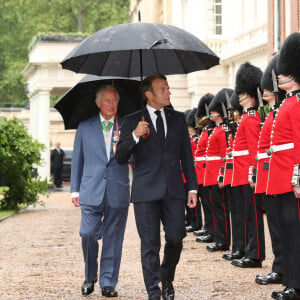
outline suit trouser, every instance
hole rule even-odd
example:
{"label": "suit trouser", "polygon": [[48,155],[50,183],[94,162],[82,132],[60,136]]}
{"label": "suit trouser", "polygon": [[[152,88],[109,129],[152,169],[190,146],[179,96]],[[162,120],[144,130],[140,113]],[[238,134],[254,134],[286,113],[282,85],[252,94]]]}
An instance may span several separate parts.
{"label": "suit trouser", "polygon": [[81,213],[82,215],[80,229],[80,235],[82,238],[82,246],[85,265],[85,281],[93,281],[97,275],[98,269],[98,265],[97,261],[99,249],[98,240],[102,238],[102,249],[100,263],[100,275],[99,282],[101,287],[108,286],[116,287],[118,279],[124,235],[128,212],[128,207],[124,207],[120,208],[110,207],[105,200],[98,206],[81,205]]}
{"label": "suit trouser", "polygon": [[231,234],[230,227],[230,217],[229,212],[228,201],[224,189],[220,189],[218,185],[214,185],[210,187],[212,202],[212,206],[215,218],[215,219],[214,242],[224,244],[229,247],[230,243]]}
{"label": "suit trouser", "polygon": [[229,186],[225,186],[228,196],[228,200],[231,218],[232,238],[232,252],[239,251],[245,252],[246,247],[245,228],[245,221],[244,217],[245,215],[243,201],[242,190],[241,186],[233,187]]}
{"label": "suit trouser", "polygon": [[208,231],[206,232],[211,235],[215,234],[214,233],[214,218],[212,208],[211,197],[210,192],[208,187],[204,187],[201,183],[201,185],[198,185],[198,189],[203,209],[204,215],[204,229]]}
{"label": "suit trouser", "polygon": [[[182,247],[182,239],[186,236],[185,225],[185,214],[184,199],[177,200],[164,198],[164,199],[154,201],[134,203],[134,209],[137,228],[139,236],[141,240],[141,255],[142,267],[145,285],[149,296],[160,296],[161,292],[158,284],[161,280],[170,281],[174,280],[176,266],[180,258]],[[160,258],[159,254],[161,245],[160,228],[160,222],[162,222],[165,235],[165,244],[163,261],[160,266]]]}
{"label": "suit trouser", "polygon": [[274,256],[274,258],[272,266],[272,272],[274,272],[282,274],[282,265],[281,267],[282,259],[281,255],[282,243],[280,233],[280,224],[278,206],[279,202],[277,198],[275,196],[263,194],[266,213],[268,226],[271,240],[272,249]]}
{"label": "suit trouser", "polygon": [[260,194],[254,194],[253,190],[248,183],[241,186],[242,190],[243,200],[245,209],[246,231],[247,247],[246,245],[245,257],[250,259],[263,260],[265,259],[265,244],[264,233],[263,210],[263,200]]}
{"label": "suit trouser", "polygon": [[277,195],[278,202],[278,206],[280,225],[281,231],[280,231],[282,243],[282,258],[283,280],[284,285],[290,288],[295,288],[300,289],[300,202],[298,198],[297,200],[292,192],[288,193]]}
{"label": "suit trouser", "polygon": [[62,167],[56,168],[58,167],[54,168],[53,169],[53,177],[55,186],[59,187],[60,186],[62,185],[62,173],[63,169]]}
{"label": "suit trouser", "polygon": [[200,195],[199,194],[199,189],[197,193],[198,197],[198,200],[195,208],[191,208],[187,206],[188,193],[187,188],[185,183],[186,197],[185,207],[186,209],[186,215],[185,219],[187,224],[188,222],[188,225],[192,226],[193,230],[198,230],[202,228],[202,217],[201,206],[201,202],[199,199]]}

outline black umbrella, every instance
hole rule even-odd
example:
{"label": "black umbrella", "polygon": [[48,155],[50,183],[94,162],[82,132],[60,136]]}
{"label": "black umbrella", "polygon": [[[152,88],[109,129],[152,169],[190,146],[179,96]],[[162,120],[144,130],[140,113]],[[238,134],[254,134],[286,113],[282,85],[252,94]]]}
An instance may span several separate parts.
{"label": "black umbrella", "polygon": [[85,73],[103,76],[120,76],[124,77],[147,76],[155,74],[185,74],[199,70],[204,70],[219,64],[219,57],[199,39],[187,31],[171,25],[152,23],[139,23],[120,24],[100,30],[83,40],[61,63],[64,68],[80,73]]}
{"label": "black umbrella", "polygon": [[93,115],[99,113],[99,108],[95,105],[96,93],[101,85],[109,84],[114,86],[118,91],[120,95],[120,99],[118,107],[118,115],[123,116],[132,113],[141,109],[142,107],[140,92],[140,81],[135,78],[132,79],[119,77],[101,77],[93,75],[86,75],[79,83],[65,93],[55,105],[54,107],[59,111],[63,118],[65,126],[65,129],[76,129],[80,121],[87,119]]}

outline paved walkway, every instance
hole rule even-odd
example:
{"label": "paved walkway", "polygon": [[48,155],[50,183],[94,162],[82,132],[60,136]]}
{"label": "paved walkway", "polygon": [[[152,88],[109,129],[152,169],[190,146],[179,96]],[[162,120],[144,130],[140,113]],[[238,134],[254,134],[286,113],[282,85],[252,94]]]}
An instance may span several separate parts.
{"label": "paved walkway", "polygon": [[[49,198],[43,198],[45,202],[45,207],[30,208],[23,212],[7,219],[0,223],[0,255],[1,259],[0,270],[0,299],[82,299],[80,288],[83,278],[83,262],[79,234],[80,210],[72,205],[68,191],[66,189],[62,191],[53,191]],[[197,300],[216,299],[220,300],[243,299],[271,299],[270,295],[272,290],[281,288],[281,285],[265,286],[260,286],[254,283],[255,274],[269,272],[272,260],[268,230],[266,230],[267,252],[267,260],[263,262],[263,269],[242,269],[235,267],[221,258],[222,253],[210,253],[205,250],[206,244],[196,243],[192,234],[188,235],[184,242],[184,249],[178,267],[174,284],[177,300]],[[119,295],[118,299],[131,300],[147,299],[142,278],[139,249],[140,245],[135,225],[132,206],[131,205],[125,236],[122,261],[118,286]],[[100,290],[97,284],[93,294],[87,298],[94,299],[106,299],[100,295]]]}

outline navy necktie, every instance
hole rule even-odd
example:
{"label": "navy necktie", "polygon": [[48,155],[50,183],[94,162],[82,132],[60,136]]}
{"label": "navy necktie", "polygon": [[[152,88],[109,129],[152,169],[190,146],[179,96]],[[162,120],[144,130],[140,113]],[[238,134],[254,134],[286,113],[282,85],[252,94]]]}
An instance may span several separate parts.
{"label": "navy necktie", "polygon": [[156,125],[156,129],[158,136],[159,139],[161,143],[163,143],[165,139],[165,133],[163,121],[161,115],[161,111],[157,110],[155,112],[156,116],[157,114]]}

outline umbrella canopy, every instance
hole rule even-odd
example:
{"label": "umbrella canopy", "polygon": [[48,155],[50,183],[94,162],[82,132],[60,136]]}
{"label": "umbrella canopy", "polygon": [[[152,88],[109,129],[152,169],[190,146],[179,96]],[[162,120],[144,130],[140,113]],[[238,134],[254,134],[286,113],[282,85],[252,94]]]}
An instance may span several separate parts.
{"label": "umbrella canopy", "polygon": [[208,69],[213,66],[219,64],[219,57],[197,37],[186,31],[175,26],[155,23],[139,23],[120,24],[100,30],[83,40],[61,63],[64,68],[80,73],[85,73],[103,76],[121,76],[125,77],[146,76],[157,74],[162,74],[166,75],[175,74],[186,74],[195,71]]}
{"label": "umbrella canopy", "polygon": [[120,95],[120,99],[118,107],[118,115],[121,116],[132,113],[141,109],[142,105],[140,93],[140,82],[137,78],[107,77],[101,77],[93,75],[87,75],[72,88],[67,91],[54,106],[59,111],[62,116],[64,121],[65,129],[76,129],[81,121],[87,119],[95,114],[99,113],[99,108],[95,105],[96,93],[101,85],[109,84],[114,86],[118,91]]}

